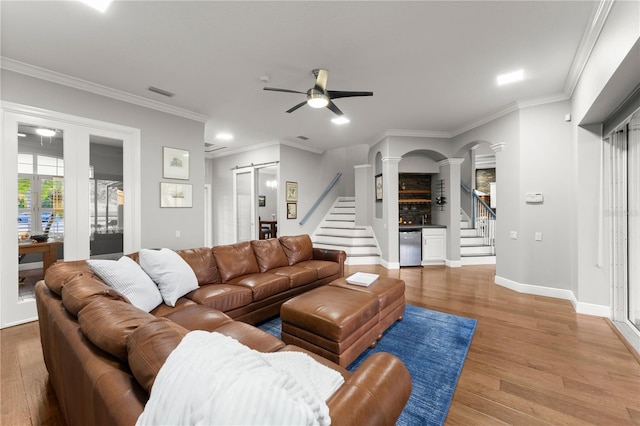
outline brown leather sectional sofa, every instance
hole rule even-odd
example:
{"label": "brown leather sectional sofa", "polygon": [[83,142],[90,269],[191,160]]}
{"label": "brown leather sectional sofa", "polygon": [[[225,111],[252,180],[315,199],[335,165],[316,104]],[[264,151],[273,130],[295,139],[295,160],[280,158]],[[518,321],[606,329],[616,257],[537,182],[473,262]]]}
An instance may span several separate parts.
{"label": "brown leather sectional sofa", "polygon": [[36,285],[36,297],[44,358],[52,384],[68,425],[133,425],[142,411],[157,373],[169,354],[189,330],[216,331],[234,338],[253,349],[263,352],[286,351],[302,351],[342,374],[346,382],[327,400],[333,425],[371,424],[390,425],[395,423],[408,399],[411,389],[411,378],[406,368],[398,358],[386,353],[374,354],[352,373],[334,363],[300,348],[289,345],[251,325],[278,315],[280,306],[287,299],[343,276],[345,252],[313,248],[309,236],[301,235],[222,246],[177,251],[195,272],[200,287],[177,300],[175,307],[162,304],[148,313],[131,305],[125,297],[107,285],[94,274],[85,261],[58,262],[47,271],[45,279]]}

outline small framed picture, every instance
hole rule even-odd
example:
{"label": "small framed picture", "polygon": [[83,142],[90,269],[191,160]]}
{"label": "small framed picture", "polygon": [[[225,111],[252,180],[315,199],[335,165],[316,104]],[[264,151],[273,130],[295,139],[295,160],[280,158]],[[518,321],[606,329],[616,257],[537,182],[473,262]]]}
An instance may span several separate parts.
{"label": "small framed picture", "polygon": [[381,201],[383,197],[383,191],[382,174],[379,174],[375,176],[375,200],[377,201]]}
{"label": "small framed picture", "polygon": [[160,184],[160,208],[192,208],[192,184],[181,184],[162,182]]}
{"label": "small framed picture", "polygon": [[297,182],[293,182],[287,181],[286,184],[286,201],[289,202],[297,202],[298,200],[298,184]]}
{"label": "small framed picture", "polygon": [[262,195],[259,195],[258,198],[258,206],[261,207],[265,207],[266,205],[266,196]]}
{"label": "small framed picture", "polygon": [[297,203],[287,203],[287,219],[297,219]]}
{"label": "small framed picture", "polygon": [[170,179],[174,179],[189,180],[189,151],[185,150],[167,147],[163,147],[163,178]]}

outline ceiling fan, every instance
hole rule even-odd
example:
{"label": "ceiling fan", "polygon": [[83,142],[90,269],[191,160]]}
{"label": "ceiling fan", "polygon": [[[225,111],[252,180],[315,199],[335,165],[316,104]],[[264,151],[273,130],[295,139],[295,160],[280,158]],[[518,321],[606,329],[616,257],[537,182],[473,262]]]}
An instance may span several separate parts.
{"label": "ceiling fan", "polygon": [[326,90],[328,75],[328,71],[324,69],[314,69],[312,72],[316,79],[315,85],[305,93],[294,90],[264,87],[264,90],[292,93],[305,94],[307,99],[286,111],[287,113],[291,113],[306,104],[313,108],[327,108],[339,116],[344,116],[343,112],[334,104],[333,99],[349,97],[372,96],[374,92],[352,91],[342,91]]}

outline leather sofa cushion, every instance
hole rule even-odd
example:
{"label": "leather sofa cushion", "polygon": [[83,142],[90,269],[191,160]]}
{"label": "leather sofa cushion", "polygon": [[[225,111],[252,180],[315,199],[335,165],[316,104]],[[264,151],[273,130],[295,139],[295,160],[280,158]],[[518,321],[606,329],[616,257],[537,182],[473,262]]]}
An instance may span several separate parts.
{"label": "leather sofa cushion", "polygon": [[138,382],[149,394],[156,377],[160,369],[169,355],[182,339],[189,332],[185,328],[165,318],[162,318],[155,321],[144,324],[140,326],[130,334],[127,340],[128,361],[131,371]]}
{"label": "leather sofa cushion", "polygon": [[252,349],[264,353],[277,351],[285,346],[284,342],[268,333],[265,332],[256,327],[250,325],[239,321],[232,321],[219,327],[214,331],[233,338]]}
{"label": "leather sofa cushion", "polygon": [[317,272],[317,278],[322,279],[330,276],[336,274],[340,275],[340,266],[338,263],[326,261],[318,260],[311,260],[298,263],[296,266],[302,267],[313,270]]}
{"label": "leather sofa cushion", "polygon": [[248,288],[240,286],[228,284],[209,284],[201,287],[185,295],[185,297],[190,299],[199,304],[204,305],[210,308],[226,312],[248,305],[252,302],[252,291]]}
{"label": "leather sofa cushion", "polygon": [[127,348],[127,337],[140,325],[157,320],[154,316],[128,303],[118,300],[113,300],[102,298],[98,298],[82,309],[78,314],[78,322],[83,334],[96,346],[119,359],[126,362],[128,357]]}
{"label": "leather sofa cushion", "polygon": [[300,262],[310,260],[313,258],[313,246],[309,235],[303,234],[305,235],[291,236],[283,236],[279,238],[282,247],[288,259],[290,265],[294,265]]}
{"label": "leather sofa cushion", "polygon": [[85,260],[80,261],[67,261],[54,263],[52,266],[47,269],[44,279],[47,286],[51,291],[61,297],[63,287],[72,279],[80,275],[84,275],[95,276]]}
{"label": "leather sofa cushion", "polygon": [[202,285],[212,283],[220,283],[222,282],[218,268],[212,249],[207,247],[201,248],[177,250],[176,252],[190,265],[196,275],[199,285]]}
{"label": "leather sofa cushion", "polygon": [[262,300],[279,293],[289,290],[289,278],[285,276],[269,273],[256,273],[239,277],[233,280],[229,281],[229,284],[237,285],[248,288],[252,291],[252,301],[254,302]]}
{"label": "leather sofa cushion", "polygon": [[185,297],[182,297],[176,301],[175,307],[171,307],[163,303],[158,306],[149,312],[157,317],[164,317],[171,313],[176,312],[187,307],[196,305],[195,302]]}
{"label": "leather sofa cushion", "polygon": [[269,272],[279,275],[288,276],[290,283],[289,281],[290,288],[298,287],[304,285],[311,283],[318,280],[318,274],[316,270],[315,270],[297,266],[286,266],[274,269]]}
{"label": "leather sofa cushion", "polygon": [[272,269],[289,265],[288,260],[282,247],[278,239],[273,238],[271,239],[250,241],[259,267],[260,272],[265,272]]}
{"label": "leather sofa cushion", "polygon": [[214,255],[220,274],[223,284],[237,277],[250,274],[259,273],[259,268],[253,250],[249,241],[228,245],[217,246],[213,248]]}
{"label": "leather sofa cushion", "polygon": [[188,330],[197,330],[212,331],[225,324],[233,321],[231,318],[222,312],[202,305],[193,305],[186,308],[167,315],[166,318],[182,326]]}
{"label": "leather sofa cushion", "polygon": [[94,300],[105,299],[119,300],[124,302],[129,303],[126,297],[114,289],[108,286],[98,278],[92,275],[81,274],[74,277],[62,287],[62,298],[63,304],[67,311],[76,317],[80,311]]}

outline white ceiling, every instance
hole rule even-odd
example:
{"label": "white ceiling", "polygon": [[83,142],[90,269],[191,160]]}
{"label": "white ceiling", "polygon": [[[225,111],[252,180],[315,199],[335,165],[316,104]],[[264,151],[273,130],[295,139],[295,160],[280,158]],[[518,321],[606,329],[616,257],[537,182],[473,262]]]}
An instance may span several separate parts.
{"label": "white ceiling", "polygon": [[[228,146],[228,151],[244,146],[276,141],[288,141],[319,150],[364,143],[372,145],[383,132],[394,130],[452,135],[521,103],[569,96],[580,64],[572,65],[584,36],[590,31],[599,1],[381,1],[259,2],[237,1],[115,1],[103,15],[77,2],[1,1],[1,53],[4,63],[17,61],[209,116],[205,141]],[[328,90],[374,91],[373,97],[336,99],[335,103],[352,121],[342,127],[329,122],[333,115],[328,109],[315,110],[306,106],[289,115],[284,111],[305,99],[303,95],[263,91],[260,76],[269,76],[268,86],[305,91],[315,82],[310,70],[320,67],[329,69]],[[523,68],[526,80],[507,86],[497,87],[496,75]],[[235,134],[234,142],[218,142],[212,137],[221,130]],[[147,90],[151,85],[176,94],[170,99]],[[310,138],[304,142],[296,138],[300,135]]]}

